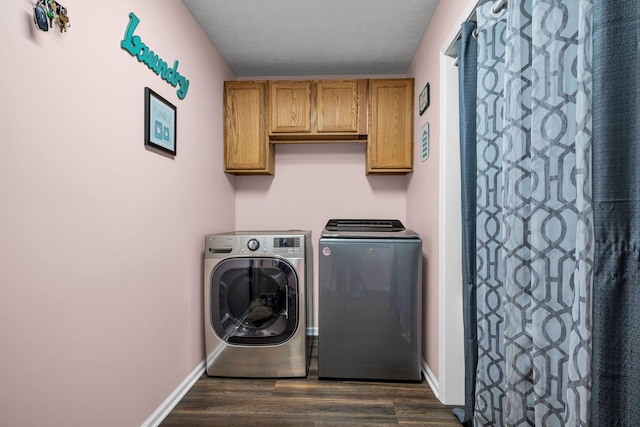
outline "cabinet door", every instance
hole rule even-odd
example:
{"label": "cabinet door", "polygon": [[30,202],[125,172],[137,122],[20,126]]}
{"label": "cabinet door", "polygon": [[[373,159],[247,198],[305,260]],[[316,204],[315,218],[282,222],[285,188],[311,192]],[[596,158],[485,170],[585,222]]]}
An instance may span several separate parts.
{"label": "cabinet door", "polygon": [[270,86],[270,133],[281,133],[294,132],[298,133],[311,132],[311,81],[271,81]]}
{"label": "cabinet door", "polygon": [[225,82],[224,153],[225,171],[230,173],[243,174],[273,174],[274,164],[274,148],[269,144],[266,131],[266,82],[252,81],[243,81],[241,82]]}
{"label": "cabinet door", "polygon": [[358,132],[358,82],[354,80],[337,80],[333,81],[317,81],[317,132]]}
{"label": "cabinet door", "polygon": [[411,172],[413,168],[413,79],[383,79],[379,80],[370,80],[370,106],[369,139],[367,149],[367,173],[404,173]]}

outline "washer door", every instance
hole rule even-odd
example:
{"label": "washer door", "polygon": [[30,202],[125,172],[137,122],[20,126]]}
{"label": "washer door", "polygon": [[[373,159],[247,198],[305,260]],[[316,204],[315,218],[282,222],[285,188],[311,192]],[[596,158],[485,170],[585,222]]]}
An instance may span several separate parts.
{"label": "washer door", "polygon": [[298,290],[298,279],[294,269],[288,262],[277,258],[230,258],[219,263],[212,273],[210,282],[211,324],[217,336],[227,343],[259,345],[278,344],[287,341],[295,332],[298,322],[297,298]]}

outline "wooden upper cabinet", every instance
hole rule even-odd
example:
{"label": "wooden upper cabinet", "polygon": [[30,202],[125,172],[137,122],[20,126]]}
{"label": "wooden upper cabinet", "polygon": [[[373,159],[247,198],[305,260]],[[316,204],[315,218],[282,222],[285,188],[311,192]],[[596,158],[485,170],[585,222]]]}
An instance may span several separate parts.
{"label": "wooden upper cabinet", "polygon": [[340,80],[336,81],[319,81],[316,86],[317,92],[317,132],[352,132],[357,133],[359,129],[358,122],[358,82],[354,80],[345,81]]}
{"label": "wooden upper cabinet", "polygon": [[269,143],[266,128],[266,99],[267,81],[234,81],[224,83],[224,154],[225,172],[239,174],[274,174],[274,148]]}
{"label": "wooden upper cabinet", "polygon": [[270,89],[270,133],[306,133],[311,132],[311,81],[274,81],[269,83]]}
{"label": "wooden upper cabinet", "polygon": [[236,174],[274,174],[274,143],[312,143],[367,142],[366,172],[381,174],[409,173],[413,171],[413,125],[414,79],[359,79],[354,80],[272,81],[239,81],[225,82],[224,101],[224,160],[226,172]]}
{"label": "wooden upper cabinet", "polygon": [[414,79],[380,79],[369,81],[370,110],[369,131],[369,139],[367,149],[367,173],[407,173],[413,171],[413,121]]}
{"label": "wooden upper cabinet", "polygon": [[269,125],[268,134],[273,142],[322,142],[366,140],[367,126],[367,80],[324,80],[320,81],[269,81]]}

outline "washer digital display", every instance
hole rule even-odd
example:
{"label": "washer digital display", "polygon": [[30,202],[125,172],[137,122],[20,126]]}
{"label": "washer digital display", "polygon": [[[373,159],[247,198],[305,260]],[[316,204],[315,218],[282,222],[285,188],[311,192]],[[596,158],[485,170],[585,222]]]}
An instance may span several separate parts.
{"label": "washer digital display", "polygon": [[277,238],[274,238],[273,248],[299,248],[300,246],[300,238],[298,237],[294,238],[281,237]]}

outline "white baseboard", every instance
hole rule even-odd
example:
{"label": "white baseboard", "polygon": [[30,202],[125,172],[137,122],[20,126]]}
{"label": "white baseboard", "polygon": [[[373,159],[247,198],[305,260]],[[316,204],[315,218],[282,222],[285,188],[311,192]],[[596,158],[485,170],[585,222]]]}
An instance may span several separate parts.
{"label": "white baseboard", "polygon": [[141,427],[157,427],[168,415],[173,409],[193,386],[205,371],[205,360],[203,360],[182,382],[153,413],[142,425]]}
{"label": "white baseboard", "polygon": [[433,392],[436,398],[440,400],[439,395],[439,382],[435,377],[433,373],[429,368],[425,360],[422,358],[422,371],[424,376],[426,380]]}

